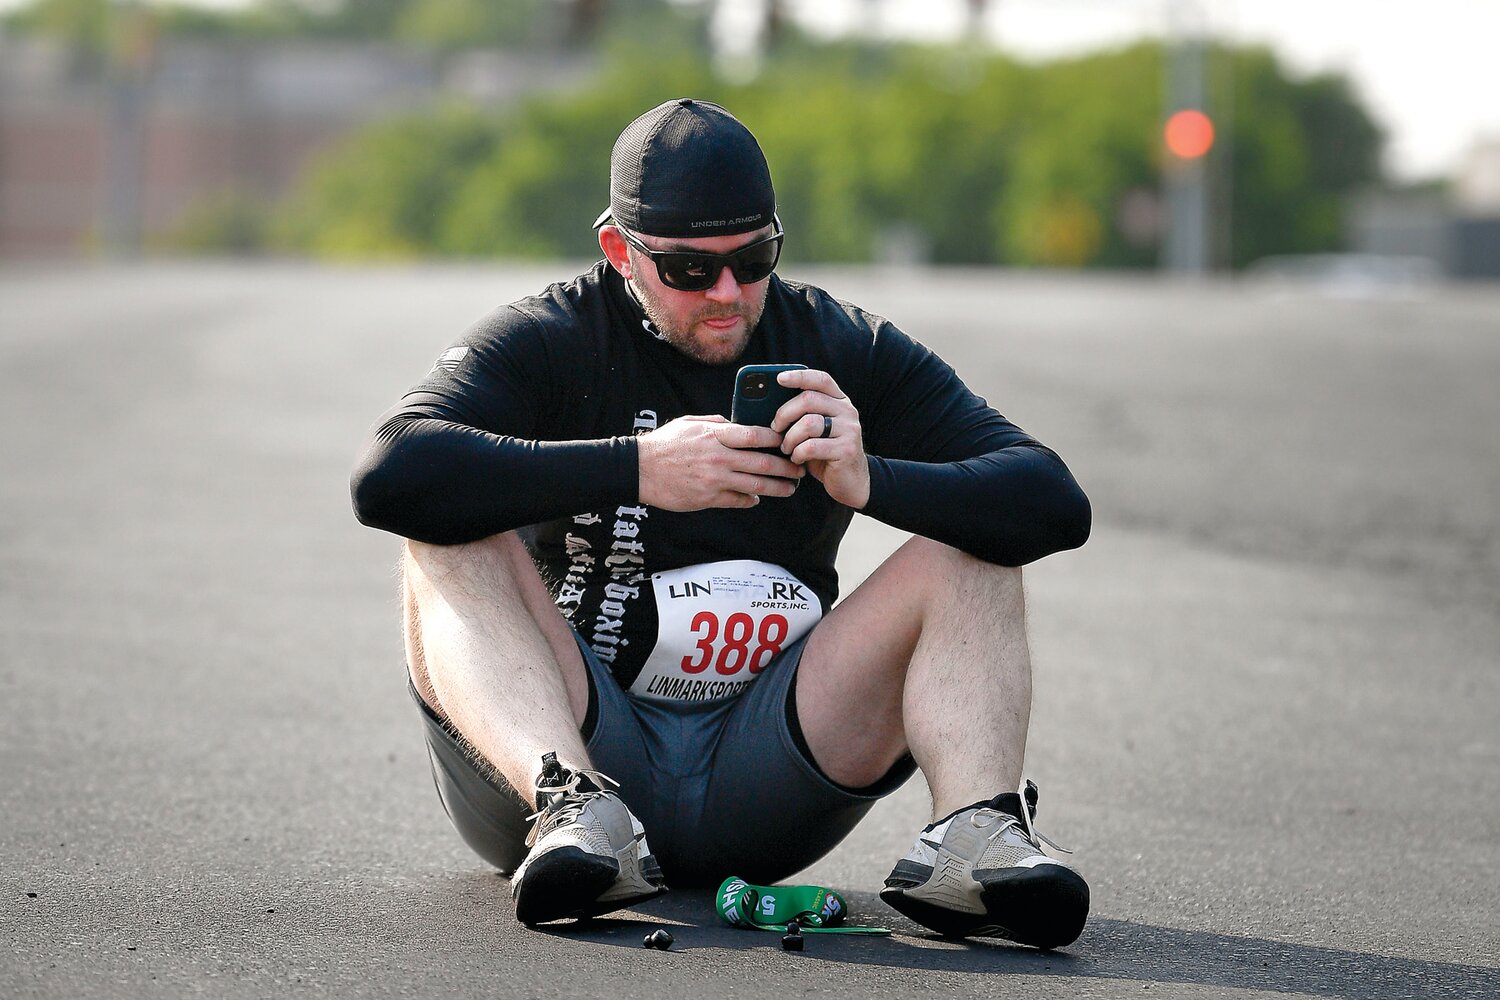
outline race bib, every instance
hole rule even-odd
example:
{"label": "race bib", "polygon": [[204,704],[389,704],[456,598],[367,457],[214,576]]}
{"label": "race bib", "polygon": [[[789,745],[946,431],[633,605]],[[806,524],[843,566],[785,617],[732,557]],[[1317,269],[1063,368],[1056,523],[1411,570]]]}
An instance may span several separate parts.
{"label": "race bib", "polygon": [[711,700],[741,693],[779,653],[805,635],[822,617],[822,605],[813,590],[781,566],[752,560],[731,560],[698,565],[652,575],[659,625],[656,645],[630,689],[631,694],[644,699],[663,702]]}

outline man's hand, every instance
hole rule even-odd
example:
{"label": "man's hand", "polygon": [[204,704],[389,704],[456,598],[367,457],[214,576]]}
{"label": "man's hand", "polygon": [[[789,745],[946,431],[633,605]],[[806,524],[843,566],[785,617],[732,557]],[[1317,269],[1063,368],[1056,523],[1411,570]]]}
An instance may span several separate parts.
{"label": "man's hand", "polygon": [[870,490],[869,472],[858,411],[829,374],[812,368],[780,372],[777,379],[781,385],[804,390],[777,411],[771,427],[784,432],[781,447],[794,463],[807,468],[823,485],[830,497],[854,509],[862,509],[868,501]]}
{"label": "man's hand", "polygon": [[683,512],[713,507],[744,508],[756,506],[761,496],[790,496],[804,470],[785,457],[745,449],[779,447],[782,436],[767,428],[733,424],[721,415],[680,417],[638,437],[639,501],[661,509]]}

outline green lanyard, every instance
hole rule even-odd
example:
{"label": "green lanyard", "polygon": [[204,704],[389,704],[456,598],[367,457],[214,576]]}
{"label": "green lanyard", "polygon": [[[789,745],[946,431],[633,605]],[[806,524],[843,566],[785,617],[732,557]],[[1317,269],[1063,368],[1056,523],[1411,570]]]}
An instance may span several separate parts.
{"label": "green lanyard", "polygon": [[803,933],[890,934],[889,929],[876,927],[842,926],[848,914],[848,903],[834,890],[818,886],[753,886],[736,877],[730,877],[720,886],[716,898],[716,907],[719,917],[730,926],[785,932],[789,921],[796,920]]}

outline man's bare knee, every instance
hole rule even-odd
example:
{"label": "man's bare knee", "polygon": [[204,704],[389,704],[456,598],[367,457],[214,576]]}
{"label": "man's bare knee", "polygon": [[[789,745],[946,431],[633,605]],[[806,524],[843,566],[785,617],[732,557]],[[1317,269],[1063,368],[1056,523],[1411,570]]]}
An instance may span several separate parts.
{"label": "man's bare knee", "polygon": [[972,556],[964,555],[970,565],[969,569],[976,580],[994,592],[996,596],[1004,600],[1024,602],[1023,572],[1021,567],[1005,566],[987,562]]}
{"label": "man's bare knee", "polygon": [[984,603],[999,610],[1009,608],[1024,611],[1024,591],[1021,567],[1004,566],[986,561],[947,544],[916,535],[900,550],[899,555],[914,560],[928,586],[929,609],[938,610],[958,604]]}
{"label": "man's bare knee", "polygon": [[459,588],[468,593],[506,591],[515,587],[514,573],[518,567],[517,557],[525,559],[528,568],[530,560],[520,539],[512,532],[506,532],[468,543],[453,545],[437,545],[411,540],[404,542],[403,570],[409,584],[415,587],[419,599],[428,595],[423,591]]}

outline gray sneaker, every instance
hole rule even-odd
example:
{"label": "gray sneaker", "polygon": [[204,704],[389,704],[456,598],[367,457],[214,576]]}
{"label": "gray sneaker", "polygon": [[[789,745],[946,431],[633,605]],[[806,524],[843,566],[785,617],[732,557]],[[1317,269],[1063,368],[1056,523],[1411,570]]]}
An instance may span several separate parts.
{"label": "gray sneaker", "polygon": [[1031,827],[1037,798],[1036,785],[1027,781],[1024,806],[1018,793],[1005,793],[960,810],[923,829],[909,853],[896,864],[880,894],[883,901],[913,919],[947,937],[994,936],[1048,950],[1071,943],[1081,934],[1089,909],[1089,886],[1075,870],[1041,852],[1042,837]]}
{"label": "gray sneaker", "polygon": [[618,787],[616,782],[599,772],[588,770],[571,771],[561,766],[554,752],[543,756],[543,767],[536,788],[539,811],[530,818],[537,822],[526,840],[531,849],[511,879],[518,920],[528,925],[567,918],[586,918],[621,909],[667,891],[659,865],[647,846],[643,827],[615,792],[604,789],[604,783]]}

